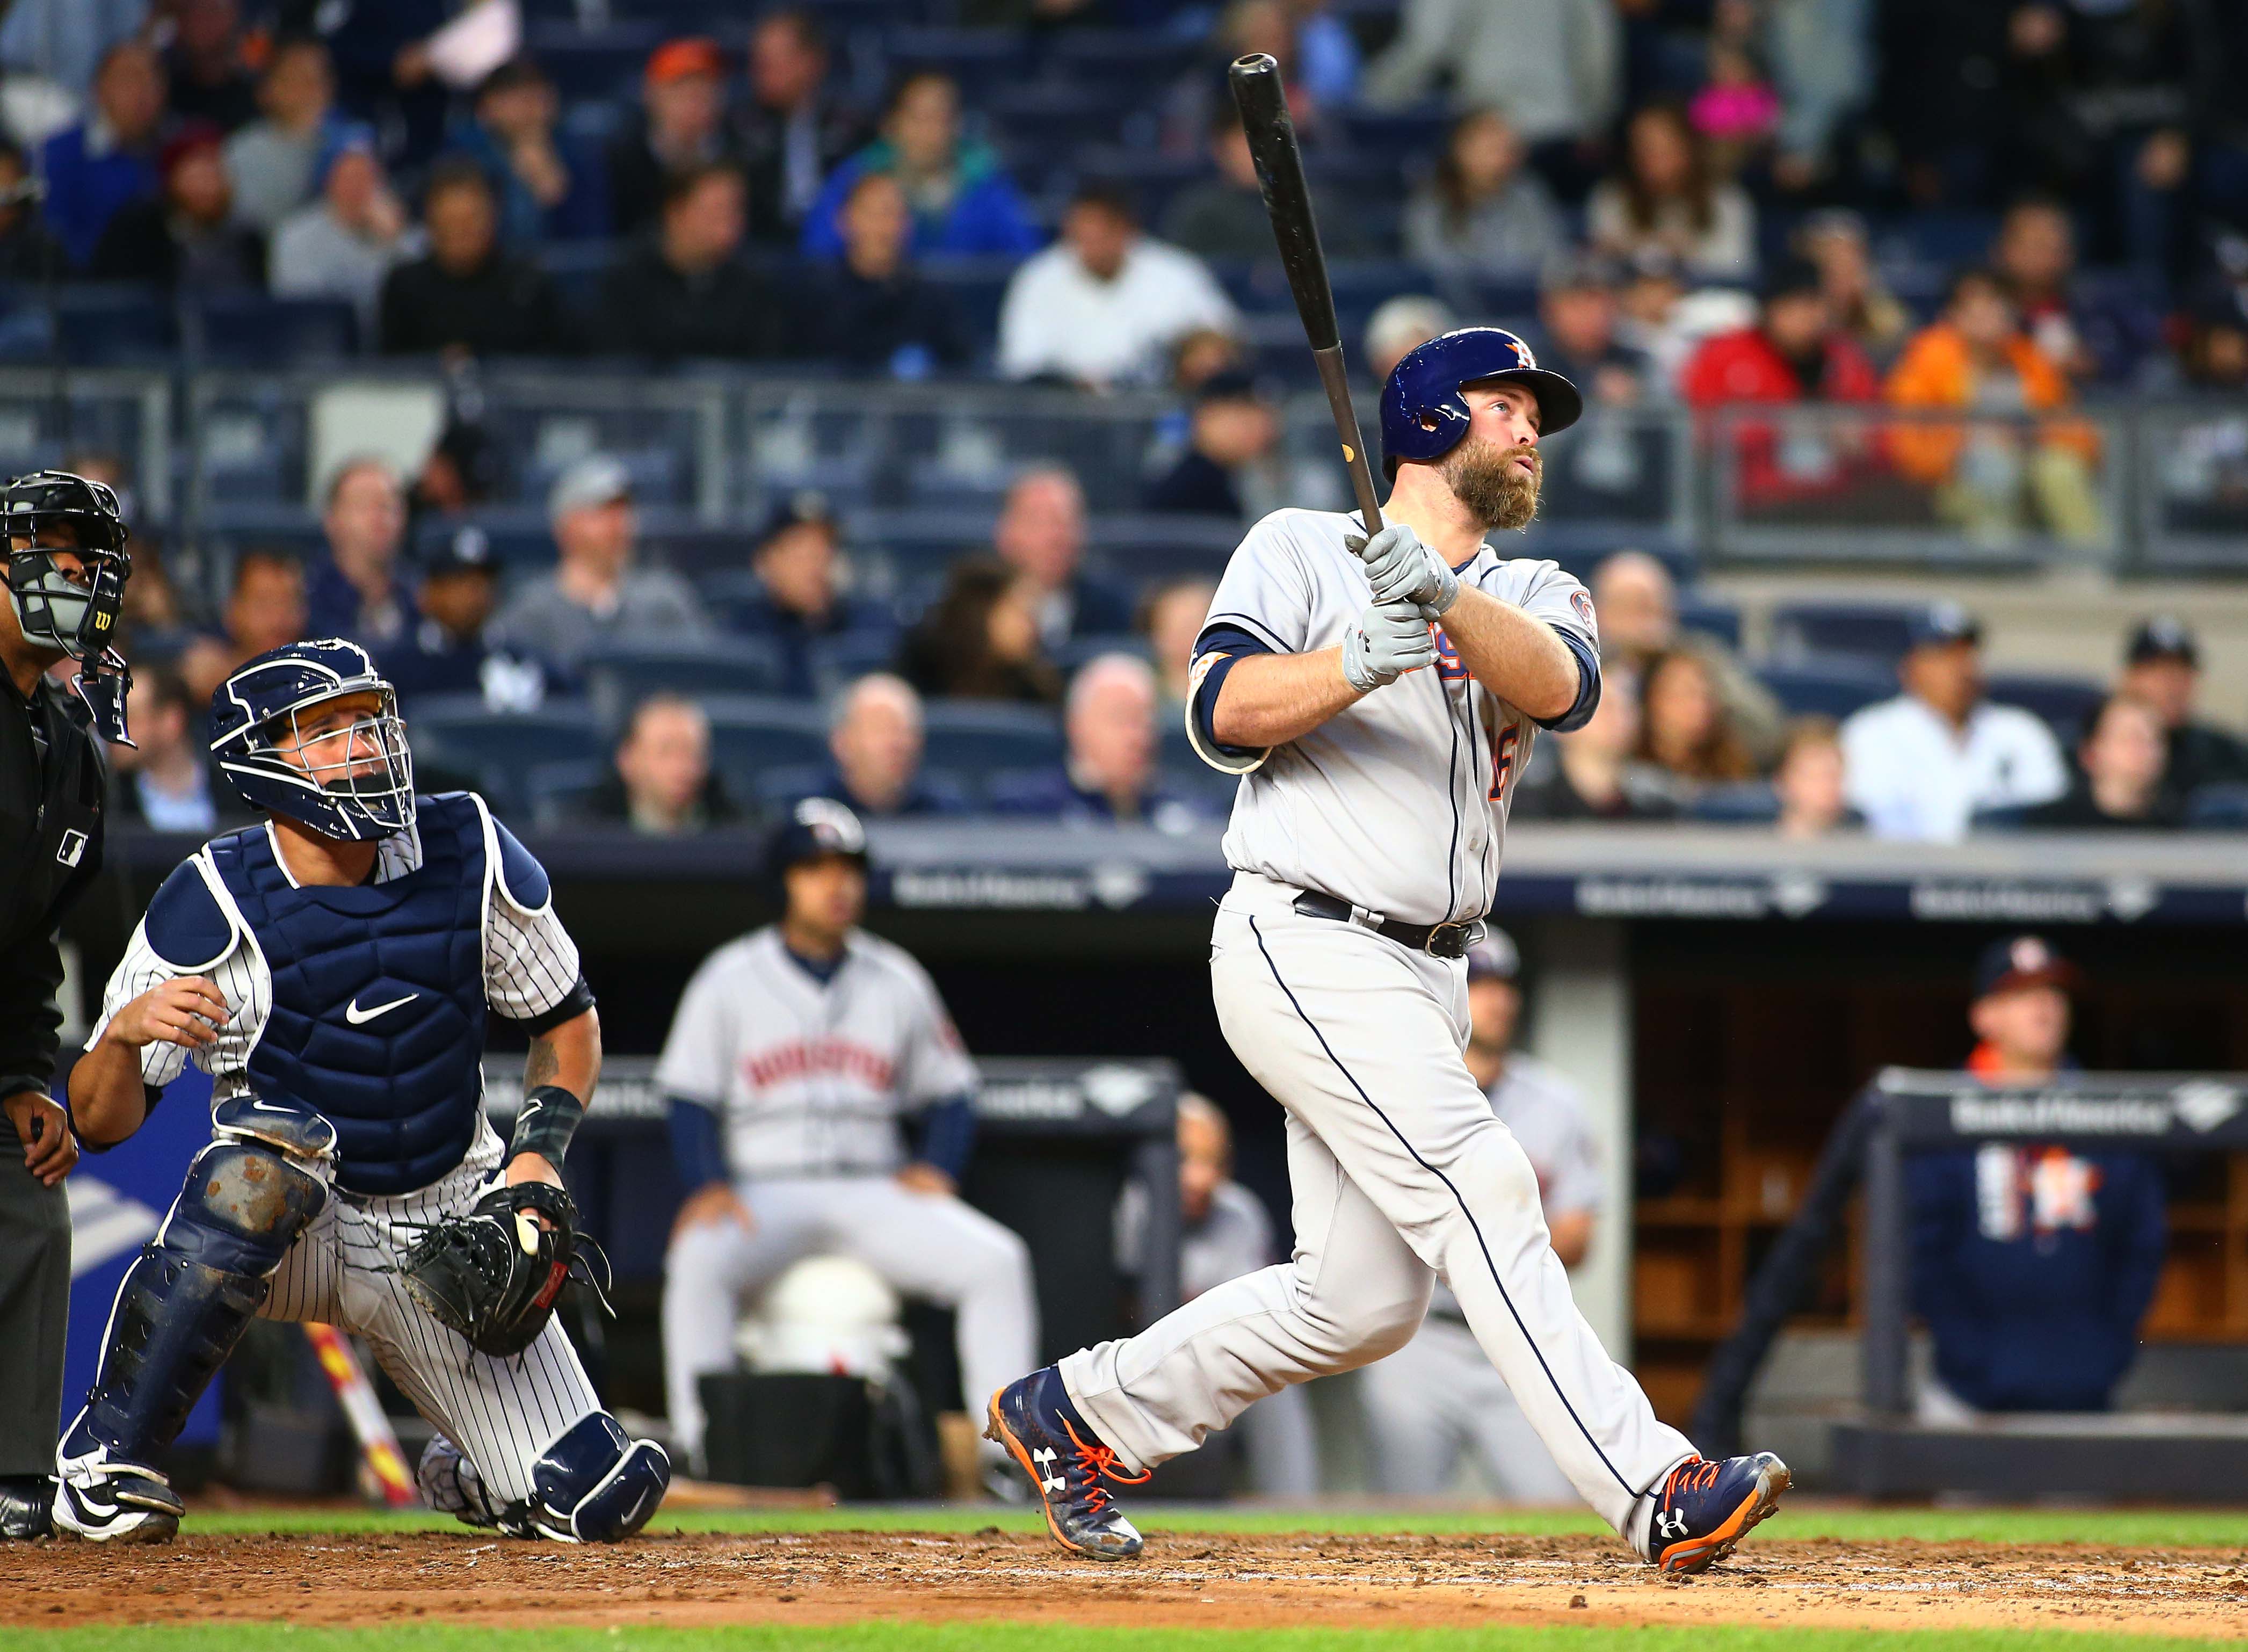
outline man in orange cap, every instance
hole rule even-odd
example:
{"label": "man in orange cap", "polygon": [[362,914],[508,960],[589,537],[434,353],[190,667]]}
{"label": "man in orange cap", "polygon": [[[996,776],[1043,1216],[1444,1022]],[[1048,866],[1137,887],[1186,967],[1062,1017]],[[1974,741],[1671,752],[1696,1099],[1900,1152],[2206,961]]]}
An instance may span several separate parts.
{"label": "man in orange cap", "polygon": [[715,40],[698,37],[668,40],[651,53],[644,73],[642,113],[613,143],[608,157],[613,223],[617,235],[631,236],[656,221],[667,177],[676,173],[723,161],[737,161],[725,134],[725,59]]}

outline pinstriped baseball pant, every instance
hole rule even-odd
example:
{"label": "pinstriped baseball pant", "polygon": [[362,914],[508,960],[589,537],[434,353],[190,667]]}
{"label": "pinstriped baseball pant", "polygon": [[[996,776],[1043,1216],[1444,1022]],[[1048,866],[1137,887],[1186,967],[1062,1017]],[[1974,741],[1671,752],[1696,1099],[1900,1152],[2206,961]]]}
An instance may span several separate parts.
{"label": "pinstriped baseball pant", "polygon": [[1462,1054],[1468,1032],[1463,964],[1415,953],[1364,928],[1294,913],[1284,887],[1243,874],[1222,904],[1214,928],[1211,968],[1216,1009],[1230,1047],[1285,1110],[1297,1248],[1292,1261],[1220,1285],[1133,1338],[1073,1354],[1059,1367],[1066,1390],[1107,1443],[1136,1468],[1182,1454],[1282,1385],[1360,1367],[1402,1347],[1418,1328],[1439,1272],[1458,1297],[1476,1340],[1578,1493],[1643,1554],[1653,1490],[1693,1447],[1655,1416],[1634,1377],[1610,1360],[1574,1305],[1566,1272],[1550,1247],[1532,1164],[1466,1071]]}
{"label": "pinstriped baseball pant", "polygon": [[361,1197],[333,1190],[323,1211],[295,1242],[277,1271],[260,1316],[275,1321],[324,1321],[367,1338],[382,1368],[421,1412],[474,1463],[496,1502],[512,1502],[531,1493],[531,1466],[566,1429],[600,1407],[599,1400],[560,1325],[552,1321],[521,1354],[504,1360],[482,1354],[410,1299],[395,1268],[427,1226],[468,1210],[487,1182],[499,1157],[500,1143],[487,1130],[463,1165],[425,1189],[391,1197]]}

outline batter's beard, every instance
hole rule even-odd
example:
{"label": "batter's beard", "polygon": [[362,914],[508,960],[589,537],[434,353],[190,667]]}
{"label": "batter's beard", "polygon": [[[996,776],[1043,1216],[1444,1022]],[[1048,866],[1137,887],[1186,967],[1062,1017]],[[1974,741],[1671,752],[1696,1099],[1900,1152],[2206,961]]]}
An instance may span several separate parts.
{"label": "batter's beard", "polygon": [[[1463,507],[1488,529],[1522,529],[1536,516],[1543,459],[1533,447],[1522,444],[1503,449],[1481,440],[1463,442],[1443,458],[1438,471]],[[1527,455],[1532,466],[1525,472],[1515,461]]]}

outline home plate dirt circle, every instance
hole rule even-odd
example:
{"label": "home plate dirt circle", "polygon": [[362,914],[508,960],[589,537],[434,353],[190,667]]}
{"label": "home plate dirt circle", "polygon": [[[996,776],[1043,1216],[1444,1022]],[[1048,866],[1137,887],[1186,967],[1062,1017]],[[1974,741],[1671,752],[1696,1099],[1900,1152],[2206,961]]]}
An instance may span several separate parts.
{"label": "home plate dirt circle", "polygon": [[1065,1557],[1043,1537],[991,1530],[975,1533],[849,1532],[648,1535],[621,1546],[572,1548],[444,1533],[293,1536],[188,1535],[161,1547],[104,1547],[72,1541],[0,1546],[0,1586],[17,1626],[286,1620],[304,1624],[363,1624],[379,1619],[516,1625],[1000,1618],[1122,1625],[1436,1627],[1510,1622],[1782,1623],[1812,1627],[2076,1628],[2248,1640],[2248,1554],[2234,1549],[2086,1547],[1943,1543],[1760,1540],[1700,1580],[1664,1580],[1597,1537],[1155,1534],[1137,1561],[1103,1566]]}

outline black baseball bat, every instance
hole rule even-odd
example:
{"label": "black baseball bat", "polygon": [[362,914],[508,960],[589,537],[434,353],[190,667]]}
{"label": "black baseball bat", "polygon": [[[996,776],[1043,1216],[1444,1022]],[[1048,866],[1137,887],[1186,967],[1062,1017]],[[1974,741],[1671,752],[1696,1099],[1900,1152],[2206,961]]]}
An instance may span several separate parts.
{"label": "black baseball bat", "polygon": [[1230,65],[1229,82],[1240,113],[1278,250],[1331,410],[1363,521],[1369,534],[1380,531],[1382,524],[1343,356],[1333,298],[1303,168],[1299,143],[1290,116],[1278,64],[1271,55],[1259,53],[1244,56]]}

